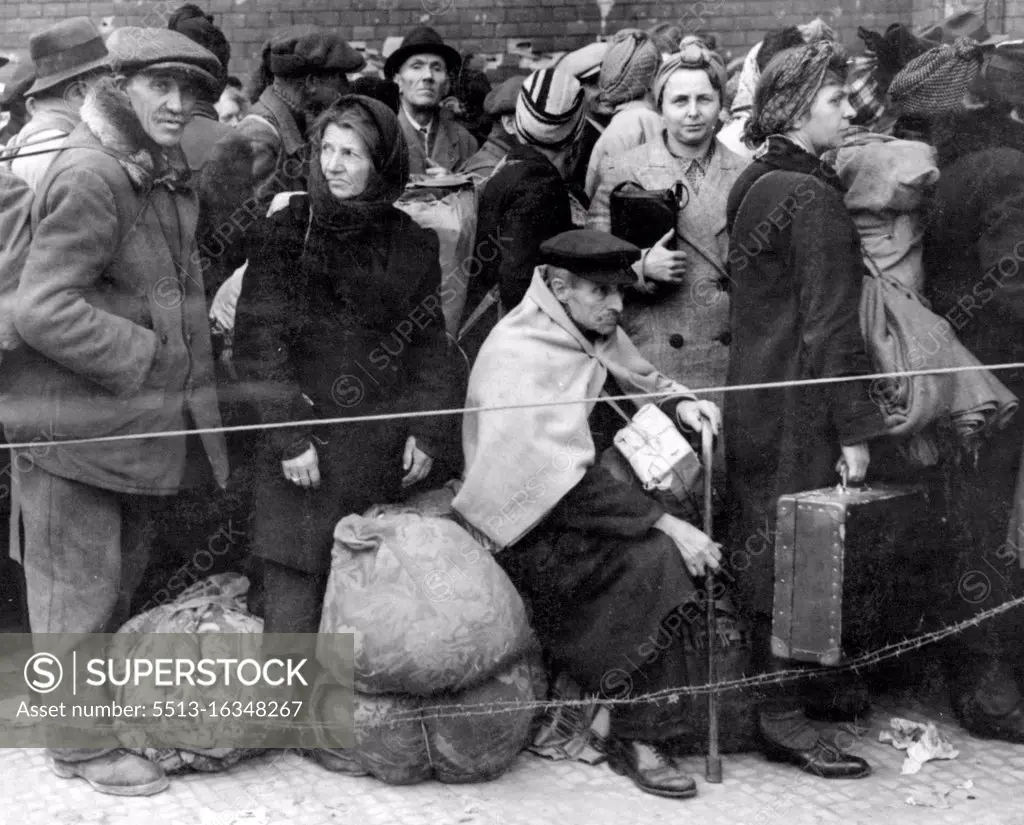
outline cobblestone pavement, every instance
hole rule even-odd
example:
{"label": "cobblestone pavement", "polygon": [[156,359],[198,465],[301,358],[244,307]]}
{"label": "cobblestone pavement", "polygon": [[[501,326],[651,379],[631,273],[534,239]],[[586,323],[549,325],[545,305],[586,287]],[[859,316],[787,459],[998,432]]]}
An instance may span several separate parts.
{"label": "cobblestone pavement", "polygon": [[[900,823],[952,823],[972,825],[1024,825],[1024,747],[974,739],[934,711],[926,715],[903,708],[876,707],[867,732],[853,750],[871,761],[875,771],[869,779],[831,782],[814,778],[788,767],[770,764],[757,754],[726,755],[723,784],[712,786],[703,781],[703,757],[688,758],[682,763],[698,779],[699,797],[683,801],[665,800],[638,792],[630,782],[605,767],[566,762],[552,763],[524,753],[500,779],[486,784],[445,786],[434,782],[393,788],[371,779],[336,776],[293,752],[280,752],[240,764],[222,775],[175,775],[169,791],[148,799],[120,799],[95,793],[81,780],[60,780],[50,772],[42,750],[0,749],[0,822],[9,825],[378,825],[616,825],[624,823],[742,823],[751,825],[821,823],[852,825]],[[892,714],[937,721],[961,753],[955,760],[928,762],[918,776],[900,776],[903,753],[877,741]],[[908,797],[924,798],[931,791],[942,795],[948,809],[908,806]]]}

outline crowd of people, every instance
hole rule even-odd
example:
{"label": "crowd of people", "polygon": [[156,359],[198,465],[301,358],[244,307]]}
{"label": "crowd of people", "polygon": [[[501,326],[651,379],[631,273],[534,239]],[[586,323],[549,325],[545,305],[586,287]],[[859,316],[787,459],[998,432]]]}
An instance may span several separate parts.
{"label": "crowd of people", "polygon": [[[230,45],[211,17],[189,3],[162,28],[116,28],[105,40],[89,18],[67,18],[31,36],[31,72],[3,89],[9,135],[1,166],[0,411],[15,470],[12,517],[22,532],[29,618],[33,633],[111,632],[127,620],[149,559],[147,524],[157,497],[244,484],[251,513],[249,543],[265,632],[305,634],[314,657],[335,526],[343,516],[460,478],[452,515],[481,539],[523,596],[547,659],[596,697],[671,616],[699,598],[704,574],[715,570],[751,628],[756,669],[791,667],[771,652],[775,552],[750,538],[773,535],[778,497],[847,480],[909,480],[933,487],[934,558],[947,589],[924,594],[935,622],[969,616],[977,605],[957,591],[959,573],[999,559],[1004,574],[993,598],[1019,595],[1021,421],[994,414],[959,441],[935,418],[930,462],[910,439],[893,436],[862,323],[862,285],[876,270],[917,272],[903,287],[926,299],[951,336],[988,367],[1024,361],[1019,245],[1024,235],[1024,42],[988,32],[966,13],[921,32],[896,23],[882,34],[863,30],[855,58],[820,20],[771,32],[747,55],[727,65],[712,38],[671,26],[626,30],[494,87],[431,27],[412,29],[378,72],[336,32],[299,25],[268,37],[247,94],[229,74]],[[973,733],[1024,743],[1019,620],[1014,612],[954,641],[948,678],[953,711]],[[604,400],[626,394],[657,395],[657,408],[691,437],[714,436],[715,540],[682,499],[642,486],[615,443],[641,404]],[[863,690],[847,671],[824,703],[793,681],[757,699],[758,737],[765,755],[826,779],[865,777],[871,766],[820,734],[807,717],[863,713]],[[671,754],[693,729],[683,704],[615,704],[607,746],[608,763],[647,792],[680,799],[697,790]],[[477,190],[475,250],[460,338],[445,325],[446,283],[438,236],[395,206],[409,185],[427,186],[467,174]],[[122,749],[50,748],[56,774],[120,796],[151,794],[168,787],[160,766]],[[647,662],[618,699],[694,683],[681,642]],[[845,151],[876,147],[883,172],[852,185]],[[634,218],[656,202],[671,215],[667,227]],[[1024,391],[1020,371],[992,371],[1013,395]],[[905,177],[901,151],[925,160],[924,174]],[[268,424],[256,435],[219,432],[234,423]],[[898,244],[890,260],[871,257],[880,239]],[[325,769],[338,768],[334,751],[310,752]],[[868,192],[875,206],[855,209],[850,194]],[[465,408],[463,416],[408,413]]]}

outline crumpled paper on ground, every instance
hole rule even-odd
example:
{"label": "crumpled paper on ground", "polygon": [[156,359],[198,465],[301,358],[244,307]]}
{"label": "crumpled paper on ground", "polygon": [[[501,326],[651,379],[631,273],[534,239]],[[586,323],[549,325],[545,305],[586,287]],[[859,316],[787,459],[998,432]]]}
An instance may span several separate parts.
{"label": "crumpled paper on ground", "polygon": [[955,759],[960,753],[932,722],[920,723],[893,716],[890,720],[890,730],[882,730],[879,735],[879,742],[890,743],[898,749],[908,751],[901,769],[901,775],[917,774],[925,762],[936,759]]}

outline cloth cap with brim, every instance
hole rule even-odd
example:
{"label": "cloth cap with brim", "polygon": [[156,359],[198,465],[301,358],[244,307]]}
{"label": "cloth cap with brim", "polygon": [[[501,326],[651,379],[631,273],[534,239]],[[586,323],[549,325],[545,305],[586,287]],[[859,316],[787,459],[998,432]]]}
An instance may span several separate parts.
{"label": "cloth cap with brim", "polygon": [[365,57],[338,35],[331,32],[326,32],[309,25],[300,25],[285,29],[272,35],[263,46],[263,63],[272,75],[285,78],[302,76],[317,73],[353,73],[365,68]]}
{"label": "cloth cap with brim", "polygon": [[540,247],[540,258],[542,263],[565,269],[584,279],[602,284],[635,284],[638,279],[631,267],[641,256],[641,250],[636,246],[605,232],[591,229],[576,229],[561,233],[543,242]]}
{"label": "cloth cap with brim", "polygon": [[554,67],[533,72],[524,82],[517,101],[515,113],[515,131],[524,143],[558,151],[576,140],[583,126],[585,93],[576,78]]}
{"label": "cloth cap with brim", "polygon": [[459,72],[463,60],[458,51],[444,43],[442,38],[432,27],[422,26],[413,30],[403,40],[399,48],[390,54],[385,62],[384,71],[386,79],[391,80],[409,58],[421,54],[429,54],[441,57],[446,65],[449,77],[454,78]]}
{"label": "cloth cap with brim", "polygon": [[526,78],[525,76],[514,76],[506,80],[490,91],[484,99],[483,108],[486,114],[497,117],[514,114],[520,91]]}
{"label": "cloth cap with brim", "polygon": [[1020,39],[1005,40],[994,48],[986,51],[980,74],[987,85],[989,92],[1002,101],[1014,106],[1024,106],[1024,40]]}
{"label": "cloth cap with brim", "polygon": [[109,59],[108,49],[98,29],[88,17],[73,17],[61,21],[32,35],[29,42],[29,51],[34,67],[35,81],[25,93],[26,96],[36,95],[62,83],[93,72],[105,71],[108,67]]}
{"label": "cloth cap with brim", "polygon": [[171,71],[181,73],[200,88],[211,93],[218,88],[221,82],[218,78],[222,71],[221,63],[214,54],[180,33],[166,29],[131,27],[124,27],[114,30],[107,40],[111,69],[116,74],[130,75],[145,71]]}

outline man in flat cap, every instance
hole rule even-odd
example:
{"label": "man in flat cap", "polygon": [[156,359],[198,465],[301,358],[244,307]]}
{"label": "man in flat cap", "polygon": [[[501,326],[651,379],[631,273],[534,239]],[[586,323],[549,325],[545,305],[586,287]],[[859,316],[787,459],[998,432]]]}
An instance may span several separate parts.
{"label": "man in flat cap", "polygon": [[437,32],[424,25],[413,30],[387,59],[384,68],[385,78],[398,86],[400,100],[399,119],[409,150],[411,175],[437,174],[458,171],[477,150],[477,140],[456,121],[454,115],[441,105],[454,78],[458,75],[462,61],[460,54],[445,43]]}
{"label": "man in flat cap", "polygon": [[25,180],[33,191],[37,189],[62,143],[80,121],[80,110],[89,89],[98,79],[108,73],[108,52],[98,29],[88,17],[73,17],[43,29],[30,37],[29,48],[35,71],[35,80],[25,93],[28,121],[7,148],[17,147],[33,154],[11,161],[12,171]]}
{"label": "man in flat cap", "polygon": [[[719,565],[720,548],[702,531],[669,513],[641,488],[612,446],[614,435],[635,408],[626,401],[619,410],[593,400],[601,394],[664,393],[663,411],[694,431],[719,428],[721,414],[714,404],[696,400],[687,388],[665,377],[640,355],[619,326],[623,286],[636,281],[630,265],[641,255],[635,246],[595,230],[568,230],[543,243],[542,261],[522,302],[498,323],[482,347],[470,377],[466,407],[496,409],[464,414],[465,481],[452,507],[492,543],[496,558],[533,608],[533,626],[550,657],[585,689],[614,700],[688,684],[683,645],[677,633],[653,657],[644,653],[662,629],[680,626],[700,608],[692,577]],[[630,777],[642,791],[682,799],[696,794],[695,782],[663,754],[667,741],[688,733],[685,704],[633,703],[613,706],[608,759],[613,769]]]}
{"label": "man in flat cap", "polygon": [[[75,444],[65,440],[171,433],[220,426],[201,273],[193,255],[198,207],[180,142],[198,94],[215,85],[219,64],[213,55],[179,33],[161,29],[116,29],[107,40],[113,74],[92,87],[82,107],[82,120],[48,171],[33,206],[33,235],[16,294],[14,323],[25,344],[4,359],[5,387],[1,415],[9,443],[33,443],[33,450],[13,450],[15,497],[24,522],[24,561],[32,633],[83,634],[114,632],[123,622],[147,562],[147,524],[154,497],[177,494],[186,475],[186,436],[179,435]],[[163,791],[169,783],[158,765],[115,747],[83,747],[82,734],[56,727],[47,731],[54,773],[63,778],[81,777],[99,792],[122,796],[147,795]],[[203,433],[195,442],[200,461],[223,488],[228,475],[223,436]],[[116,741],[98,725],[89,730],[87,744]]]}
{"label": "man in flat cap", "polygon": [[475,174],[486,178],[490,175],[516,142],[514,135],[514,117],[517,100],[525,78],[524,76],[513,76],[489,92],[484,100],[484,112],[494,120],[490,133],[481,148],[467,161],[462,171],[468,174]]}

